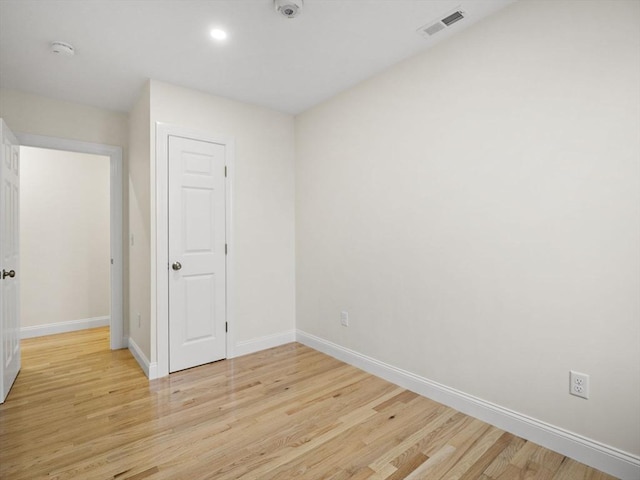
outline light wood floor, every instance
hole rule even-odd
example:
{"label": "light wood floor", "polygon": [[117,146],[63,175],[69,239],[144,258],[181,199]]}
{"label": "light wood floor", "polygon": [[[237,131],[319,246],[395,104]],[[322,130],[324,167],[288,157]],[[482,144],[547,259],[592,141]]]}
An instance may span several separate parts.
{"label": "light wood floor", "polygon": [[613,479],[588,467],[391,384],[299,344],[291,344],[235,359],[224,361],[173,374],[169,378],[148,382],[127,350],[109,352],[107,328],[102,328],[23,341],[23,368],[5,404],[0,407],[0,478],[5,479],[218,479],[403,479]]}

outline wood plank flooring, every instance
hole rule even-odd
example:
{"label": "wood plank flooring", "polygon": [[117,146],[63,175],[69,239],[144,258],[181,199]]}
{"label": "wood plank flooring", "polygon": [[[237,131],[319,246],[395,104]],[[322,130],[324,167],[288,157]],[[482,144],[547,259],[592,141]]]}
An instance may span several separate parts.
{"label": "wood plank flooring", "polygon": [[149,382],[127,350],[109,351],[107,328],[23,340],[23,368],[5,404],[0,407],[0,479],[217,479],[292,479],[333,480],[459,479],[506,480],[514,479],[601,480],[614,478],[548,450],[295,343],[235,359],[202,366]]}

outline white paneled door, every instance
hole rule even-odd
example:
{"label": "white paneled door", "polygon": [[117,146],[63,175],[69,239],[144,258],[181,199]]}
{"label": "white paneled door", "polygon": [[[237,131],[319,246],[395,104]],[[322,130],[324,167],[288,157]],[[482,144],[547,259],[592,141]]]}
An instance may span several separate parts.
{"label": "white paneled door", "polygon": [[0,173],[1,194],[0,201],[0,268],[2,272],[0,276],[0,332],[1,342],[0,349],[2,361],[1,368],[2,383],[0,387],[0,403],[4,402],[20,370],[20,328],[19,305],[19,171],[19,146],[15,137],[0,118],[0,137],[1,145],[0,160],[1,164]]}
{"label": "white paneled door", "polygon": [[226,270],[225,191],[225,145],[175,136],[169,136],[168,156],[169,191],[169,371],[173,372],[226,358]]}

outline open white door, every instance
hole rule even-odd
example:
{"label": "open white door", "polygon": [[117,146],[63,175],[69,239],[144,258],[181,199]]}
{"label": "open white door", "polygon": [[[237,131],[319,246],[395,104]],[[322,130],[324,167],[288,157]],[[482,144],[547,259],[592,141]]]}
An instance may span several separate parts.
{"label": "open white door", "polygon": [[226,358],[226,269],[225,246],[226,238],[225,215],[225,145],[175,136],[169,136],[168,157],[169,189],[169,284],[169,371],[172,372]]}
{"label": "open white door", "polygon": [[19,146],[15,137],[7,127],[4,121],[0,118],[0,141],[1,145],[0,156],[0,183],[1,187],[0,202],[0,267],[2,271],[0,277],[0,351],[1,359],[0,372],[2,379],[0,387],[0,404],[4,402],[15,380],[20,369],[20,328],[19,303]]}

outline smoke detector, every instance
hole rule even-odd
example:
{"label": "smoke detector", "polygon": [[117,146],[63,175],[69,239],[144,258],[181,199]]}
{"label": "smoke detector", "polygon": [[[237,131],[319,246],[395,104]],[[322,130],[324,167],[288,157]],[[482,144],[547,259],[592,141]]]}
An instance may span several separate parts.
{"label": "smoke detector", "polygon": [[51,53],[58,54],[64,56],[73,56],[75,53],[74,47],[64,42],[52,42],[50,47]]}
{"label": "smoke detector", "polygon": [[274,0],[274,7],[277,12],[288,18],[295,18],[301,13],[303,5],[303,0]]}

